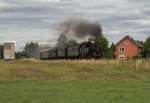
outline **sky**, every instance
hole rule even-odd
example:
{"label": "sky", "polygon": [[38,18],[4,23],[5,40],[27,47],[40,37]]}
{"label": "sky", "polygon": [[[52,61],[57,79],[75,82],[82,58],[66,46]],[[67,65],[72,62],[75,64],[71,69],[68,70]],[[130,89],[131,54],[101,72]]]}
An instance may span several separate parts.
{"label": "sky", "polygon": [[58,25],[64,21],[68,19],[76,18],[81,19],[85,19],[94,22],[99,22],[102,26],[103,30],[103,34],[107,37],[109,41],[115,43],[120,40],[123,36],[129,35],[135,39],[144,41],[150,34],[150,0],[0,0],[0,43],[7,41],[15,41],[17,45],[17,48],[22,48],[26,42],[32,41],[36,41],[40,44],[47,44],[51,46],[55,45],[57,39],[59,35],[58,30]]}

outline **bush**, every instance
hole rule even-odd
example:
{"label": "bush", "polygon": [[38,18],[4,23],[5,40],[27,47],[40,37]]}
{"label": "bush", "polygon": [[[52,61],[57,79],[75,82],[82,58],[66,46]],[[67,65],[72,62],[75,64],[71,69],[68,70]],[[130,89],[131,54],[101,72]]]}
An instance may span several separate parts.
{"label": "bush", "polygon": [[146,58],[150,58],[150,37],[148,37],[146,41],[144,43],[143,48],[141,52],[142,57]]}

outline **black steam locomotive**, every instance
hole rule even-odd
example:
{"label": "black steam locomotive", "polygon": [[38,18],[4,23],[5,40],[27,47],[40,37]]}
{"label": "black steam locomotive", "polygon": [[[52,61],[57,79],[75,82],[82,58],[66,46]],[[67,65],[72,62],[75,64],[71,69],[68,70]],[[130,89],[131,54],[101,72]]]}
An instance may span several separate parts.
{"label": "black steam locomotive", "polygon": [[74,46],[59,48],[54,48],[49,50],[41,51],[40,54],[40,58],[44,60],[45,58],[45,60],[48,59],[71,59],[86,58],[93,58],[93,57],[95,58],[100,57],[99,53],[98,44],[94,41],[87,41],[85,42],[84,42],[78,45]]}

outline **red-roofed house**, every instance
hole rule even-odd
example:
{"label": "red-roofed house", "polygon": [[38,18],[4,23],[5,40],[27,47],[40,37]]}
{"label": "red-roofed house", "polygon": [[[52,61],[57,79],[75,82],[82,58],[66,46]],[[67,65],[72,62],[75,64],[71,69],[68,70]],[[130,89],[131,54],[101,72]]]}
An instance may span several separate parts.
{"label": "red-roofed house", "polygon": [[116,59],[121,59],[122,60],[131,58],[138,57],[142,47],[142,45],[133,39],[129,36],[125,36],[124,38],[117,43],[116,42],[115,49],[115,55]]}

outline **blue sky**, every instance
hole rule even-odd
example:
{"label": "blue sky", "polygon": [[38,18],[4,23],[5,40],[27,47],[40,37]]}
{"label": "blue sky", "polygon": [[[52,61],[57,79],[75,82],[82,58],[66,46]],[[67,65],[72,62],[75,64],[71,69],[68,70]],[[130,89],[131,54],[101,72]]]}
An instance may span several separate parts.
{"label": "blue sky", "polygon": [[59,24],[64,21],[71,18],[76,18],[80,19],[80,18],[95,22],[99,22],[102,26],[104,35],[108,38],[110,42],[116,42],[124,36],[129,35],[134,38],[140,40],[145,40],[150,34],[150,0],[0,0],[0,42],[9,41],[16,41],[17,44],[17,48],[23,47],[24,44],[29,41],[37,41],[41,44],[55,45],[57,39],[59,35],[58,28]]}

